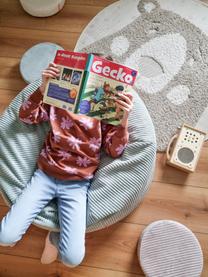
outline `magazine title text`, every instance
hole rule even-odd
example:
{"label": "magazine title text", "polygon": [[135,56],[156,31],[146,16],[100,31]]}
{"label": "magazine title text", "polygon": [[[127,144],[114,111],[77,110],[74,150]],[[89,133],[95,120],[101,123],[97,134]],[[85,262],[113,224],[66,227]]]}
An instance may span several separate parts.
{"label": "magazine title text", "polygon": [[118,66],[118,68],[112,68],[109,66],[104,64],[102,60],[95,60],[92,64],[91,71],[98,74],[102,75],[106,77],[109,77],[118,81],[120,81],[128,84],[132,84],[135,78],[135,75],[131,73],[133,72],[127,72],[129,71],[128,68]]}

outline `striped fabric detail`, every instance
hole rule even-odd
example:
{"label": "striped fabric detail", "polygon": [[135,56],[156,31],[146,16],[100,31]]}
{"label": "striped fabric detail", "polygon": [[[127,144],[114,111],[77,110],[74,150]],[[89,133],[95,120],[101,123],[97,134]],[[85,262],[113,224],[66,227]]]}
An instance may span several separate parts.
{"label": "striped fabric detail", "polygon": [[[118,221],[130,213],[138,204],[143,198],[150,185],[155,164],[156,154],[156,142],[154,128],[148,112],[144,104],[135,91],[134,93],[134,108],[130,115],[129,124],[129,128],[130,138],[128,146],[121,157],[117,159],[113,159],[103,153],[99,169],[97,170],[88,195],[88,210],[87,231],[94,231],[110,225]],[[30,179],[36,167],[36,162],[45,137],[49,129],[48,123],[43,123],[39,125],[29,125],[21,122],[18,118],[18,113],[22,102],[33,92],[37,89],[40,84],[40,80],[32,83],[19,93],[0,118],[0,128],[1,132],[0,137],[0,189],[4,198],[8,205],[12,204]],[[49,230],[59,230],[57,207],[55,200],[52,200],[42,211],[34,221],[34,224]]]}
{"label": "striped fabric detail", "polygon": [[146,277],[200,277],[203,267],[203,254],[199,242],[193,233],[185,226],[177,222],[169,220],[161,220],[152,223],[144,229],[138,248],[138,254],[141,266],[144,272]]}

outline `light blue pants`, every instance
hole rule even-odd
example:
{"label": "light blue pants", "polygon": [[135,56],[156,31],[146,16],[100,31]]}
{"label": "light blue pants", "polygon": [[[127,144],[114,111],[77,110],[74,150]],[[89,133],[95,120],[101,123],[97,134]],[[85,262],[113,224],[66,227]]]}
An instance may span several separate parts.
{"label": "light blue pants", "polygon": [[58,201],[58,212],[60,227],[60,233],[55,232],[51,232],[50,237],[51,242],[56,246],[59,251],[59,259],[65,264],[73,267],[81,263],[85,254],[85,241],[87,192],[91,182],[87,180],[77,181],[61,181],[47,175],[39,169],[37,169],[30,181],[12,206],[10,210],[2,220],[0,226],[0,245],[5,246],[11,246],[21,239],[35,218],[51,199],[57,197]]}

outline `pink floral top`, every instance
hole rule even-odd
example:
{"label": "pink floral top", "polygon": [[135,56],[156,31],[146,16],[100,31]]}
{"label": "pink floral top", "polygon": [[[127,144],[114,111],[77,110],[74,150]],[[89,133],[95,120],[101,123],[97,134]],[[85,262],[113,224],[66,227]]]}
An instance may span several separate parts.
{"label": "pink floral top", "polygon": [[89,179],[93,177],[93,175],[99,164],[101,146],[103,146],[106,152],[111,156],[115,158],[121,155],[128,141],[129,134],[126,127],[103,124],[102,122],[96,119],[82,115],[74,114],[65,110],[48,105],[42,102],[43,96],[38,88],[22,105],[19,112],[19,116],[22,121],[29,124],[36,124],[45,121],[50,121],[51,128],[45,140],[44,145],[38,159],[38,167],[49,175],[62,180],[74,180]]}

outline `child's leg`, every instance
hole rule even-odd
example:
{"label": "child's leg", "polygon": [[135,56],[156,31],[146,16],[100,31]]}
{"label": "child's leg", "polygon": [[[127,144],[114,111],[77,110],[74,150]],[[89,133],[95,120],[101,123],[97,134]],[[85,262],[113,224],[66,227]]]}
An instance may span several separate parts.
{"label": "child's leg", "polygon": [[0,245],[5,246],[11,245],[15,243],[20,240],[22,236],[26,231],[35,218],[44,207],[54,196],[56,192],[56,185],[50,177],[49,177],[40,170],[36,170],[33,176],[30,181],[12,206],[10,210],[7,214],[2,220],[0,224]]}
{"label": "child's leg", "polygon": [[80,264],[84,257],[85,253],[85,242],[86,220],[86,209],[87,193],[89,186],[89,181],[74,181],[68,184],[60,184],[58,187],[58,203],[59,211],[60,233],[60,239],[59,237],[59,233],[52,232],[50,235],[51,242],[55,245],[59,245],[59,255],[62,262],[67,266],[74,267]]}

